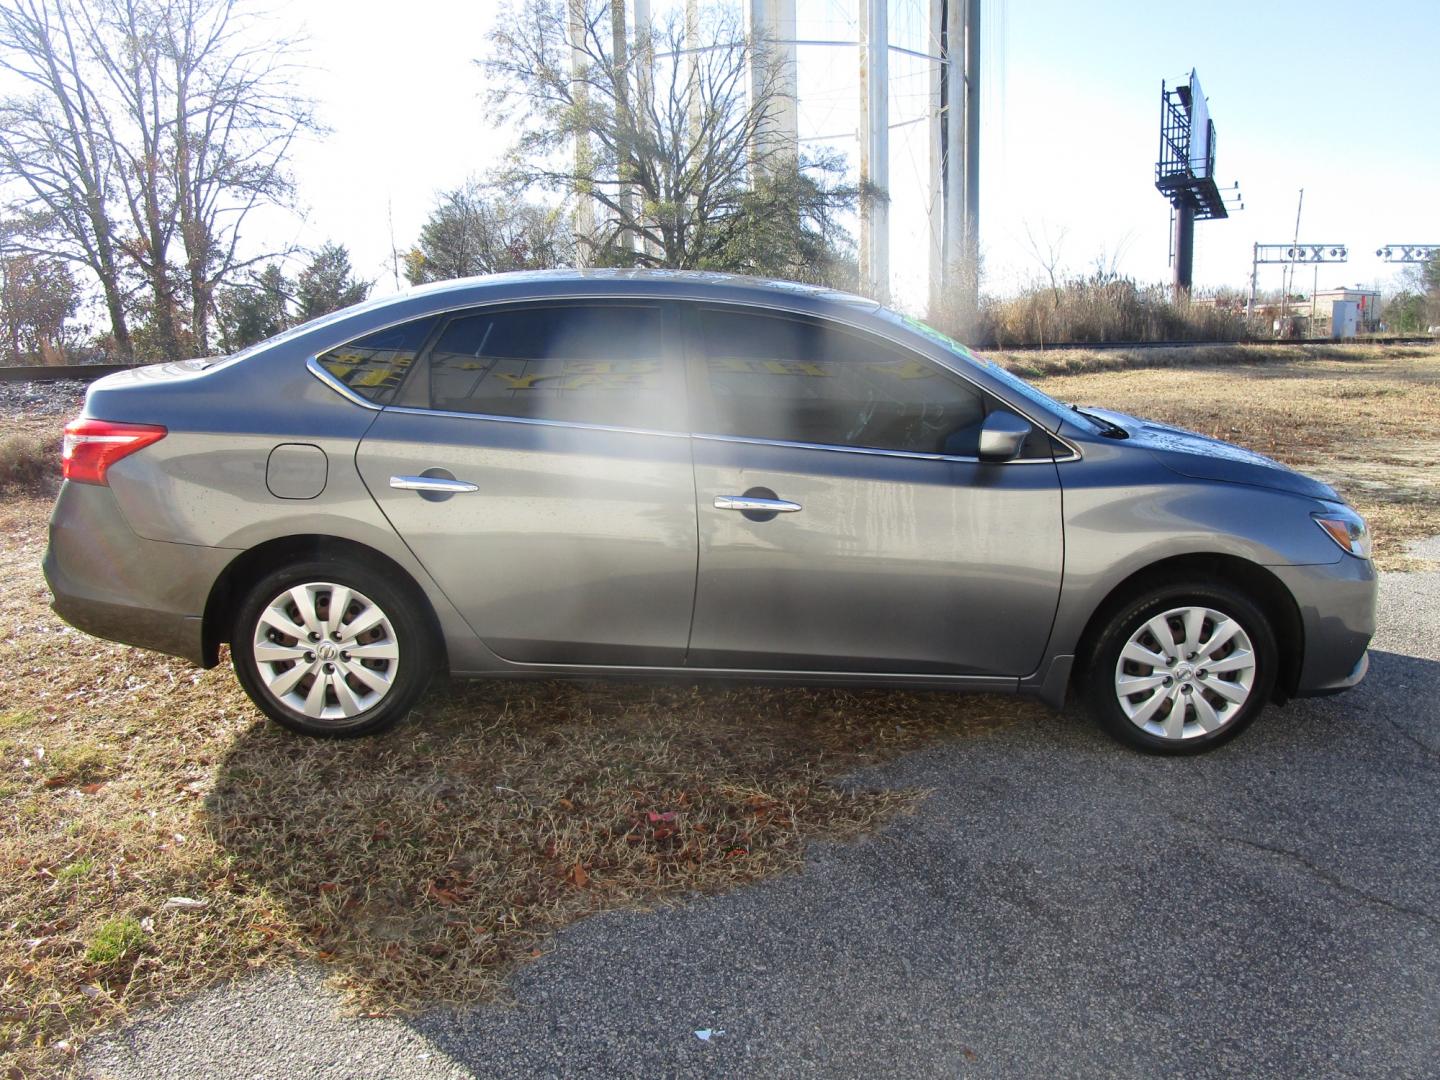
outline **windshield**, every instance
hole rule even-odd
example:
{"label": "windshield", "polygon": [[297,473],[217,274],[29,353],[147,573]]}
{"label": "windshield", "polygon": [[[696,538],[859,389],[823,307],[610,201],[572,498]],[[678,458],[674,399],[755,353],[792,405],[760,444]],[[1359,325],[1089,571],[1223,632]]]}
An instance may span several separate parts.
{"label": "windshield", "polygon": [[1068,406],[1049,396],[995,362],[978,356],[967,347],[944,333],[916,318],[886,311],[886,314],[954,354],[983,369],[1027,400],[1058,416],[1065,415],[1080,415],[1084,423],[1098,431],[1101,427],[1095,421],[1073,410]]}

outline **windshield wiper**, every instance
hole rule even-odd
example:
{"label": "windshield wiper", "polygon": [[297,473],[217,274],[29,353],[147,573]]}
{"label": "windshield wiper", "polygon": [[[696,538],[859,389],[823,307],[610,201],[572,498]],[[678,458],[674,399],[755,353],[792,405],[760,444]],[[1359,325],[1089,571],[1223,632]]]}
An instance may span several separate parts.
{"label": "windshield wiper", "polygon": [[1113,422],[1071,403],[1069,408],[1102,428],[1101,434],[1105,437],[1119,439],[1124,439],[1129,437],[1128,431]]}

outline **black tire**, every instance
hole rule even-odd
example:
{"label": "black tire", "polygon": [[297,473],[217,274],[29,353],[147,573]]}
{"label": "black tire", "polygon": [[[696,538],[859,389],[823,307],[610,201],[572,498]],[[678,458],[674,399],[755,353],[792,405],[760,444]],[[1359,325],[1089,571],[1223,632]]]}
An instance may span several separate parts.
{"label": "black tire", "polygon": [[[406,716],[427,687],[435,670],[435,639],[420,600],[412,590],[360,562],[320,559],[286,566],[259,579],[239,602],[231,636],[232,661],[238,679],[249,697],[270,719],[299,734],[326,737],[354,737],[384,732]],[[298,630],[313,625],[314,639],[283,633],[272,624],[281,620],[272,606],[290,590],[299,588],[309,597],[313,624],[306,624],[297,604],[289,604],[292,625]],[[261,643],[289,653],[316,647],[294,660],[257,660],[256,649]],[[340,623],[328,622],[330,601],[340,598],[339,588],[350,591],[351,598]],[[353,636],[330,638],[359,626],[377,609],[383,621]],[[292,690],[285,690],[292,668],[306,668]],[[364,659],[341,650],[348,640],[356,652],[367,650]]]}
{"label": "black tire", "polygon": [[[1114,609],[1088,652],[1084,688],[1091,713],[1104,730],[1121,742],[1145,752],[1166,755],[1198,754],[1221,746],[1244,730],[1272,697],[1279,655],[1273,628],[1261,608],[1243,592],[1220,581],[1200,579],[1170,584],[1156,584]],[[1122,669],[1122,654],[1136,634],[1145,635],[1138,647],[1160,655],[1164,642],[1146,625],[1164,613],[1199,609],[1221,614],[1238,625],[1241,632],[1215,648],[1207,661],[1204,645],[1217,637],[1218,622],[1206,616],[1197,635],[1201,643],[1197,664],[1187,659],[1184,615],[1163,620],[1177,646],[1170,666],[1156,666],[1126,658]],[[1154,679],[1170,679],[1122,698],[1121,678],[1136,686]],[[1253,664],[1252,669],[1217,673],[1204,666],[1207,662],[1217,666]],[[1155,694],[1166,696],[1154,714],[1144,715]],[[1240,703],[1232,702],[1244,679],[1248,679],[1248,695]],[[1236,643],[1248,641],[1248,650]],[[1127,707],[1141,719],[1132,719]]]}

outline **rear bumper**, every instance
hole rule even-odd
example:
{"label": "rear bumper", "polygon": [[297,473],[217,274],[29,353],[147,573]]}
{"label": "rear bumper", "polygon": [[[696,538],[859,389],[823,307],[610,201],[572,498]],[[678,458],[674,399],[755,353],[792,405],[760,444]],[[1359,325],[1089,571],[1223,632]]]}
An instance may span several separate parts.
{"label": "rear bumper", "polygon": [[1289,588],[1301,616],[1303,632],[1303,657],[1293,695],[1299,697],[1336,693],[1357,685],[1368,673],[1368,646],[1375,629],[1377,580],[1372,563],[1346,555],[1334,564],[1303,566],[1273,566],[1269,568]]}
{"label": "rear bumper", "polygon": [[65,482],[51,518],[43,569],[54,598],[52,607],[67,623],[94,636],[177,656],[203,665],[203,612],[213,584],[237,551],[153,541],[137,536],[128,525],[110,488]]}

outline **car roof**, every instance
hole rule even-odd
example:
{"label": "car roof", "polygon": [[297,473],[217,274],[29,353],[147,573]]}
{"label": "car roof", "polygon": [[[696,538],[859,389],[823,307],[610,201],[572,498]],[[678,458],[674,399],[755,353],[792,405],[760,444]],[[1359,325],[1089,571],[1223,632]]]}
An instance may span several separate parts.
{"label": "car roof", "polygon": [[476,305],[498,302],[629,297],[727,302],[817,313],[844,308],[858,315],[874,314],[882,306],[875,300],[816,285],[708,271],[613,269],[559,269],[515,272],[446,280],[371,299],[305,322],[230,357],[234,361],[257,352],[304,341],[306,348],[322,349],[362,334],[407,320]]}
{"label": "car roof", "polygon": [[877,301],[824,286],[720,272],[687,270],[603,268],[581,269],[572,268],[513,272],[456,279],[424,285],[372,302],[378,305],[411,297],[444,296],[451,301],[491,292],[542,293],[560,296],[613,295],[618,292],[640,296],[663,297],[706,297],[736,299],[744,296],[754,300],[800,298],[873,310],[880,306]]}

